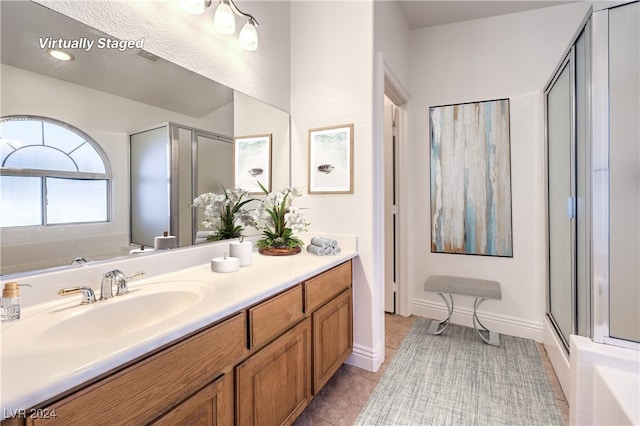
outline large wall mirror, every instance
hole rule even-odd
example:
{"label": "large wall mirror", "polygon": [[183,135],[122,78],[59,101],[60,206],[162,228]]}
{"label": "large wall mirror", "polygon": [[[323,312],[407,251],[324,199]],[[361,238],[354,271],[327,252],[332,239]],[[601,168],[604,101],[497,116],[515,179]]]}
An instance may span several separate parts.
{"label": "large wall mirror", "polygon": [[[1,1],[1,90],[0,116],[32,116],[45,117],[69,124],[90,136],[105,153],[111,168],[109,220],[95,223],[6,227],[0,221],[0,273],[5,280],[11,274],[70,265],[76,257],[96,261],[127,255],[131,247],[130,135],[151,129],[174,125],[182,132],[187,128],[199,144],[227,144],[219,149],[209,145],[201,147],[201,153],[210,152],[209,157],[201,155],[196,164],[203,169],[229,170],[228,182],[233,182],[233,150],[229,147],[235,137],[266,134],[272,135],[272,184],[275,189],[290,185],[290,123],[289,114],[179,66],[139,48],[121,50],[96,47],[99,39],[116,39],[86,25],[31,1]],[[80,48],[70,50],[76,59],[69,62],[58,61],[47,54],[48,40],[80,40]],[[182,186],[190,182],[180,181],[182,220],[194,210],[187,206],[192,195]],[[199,184],[198,192],[220,192],[221,188]],[[0,185],[9,185],[7,177],[12,172],[3,166]],[[192,236],[181,235],[180,246],[193,243]],[[0,149],[5,150],[8,140],[0,139]],[[95,41],[91,49],[87,48],[86,41]],[[188,168],[191,160],[185,162],[183,157],[180,161]],[[27,208],[17,204],[13,209]],[[196,215],[194,229],[198,228]],[[218,135],[212,138],[202,136]]]}

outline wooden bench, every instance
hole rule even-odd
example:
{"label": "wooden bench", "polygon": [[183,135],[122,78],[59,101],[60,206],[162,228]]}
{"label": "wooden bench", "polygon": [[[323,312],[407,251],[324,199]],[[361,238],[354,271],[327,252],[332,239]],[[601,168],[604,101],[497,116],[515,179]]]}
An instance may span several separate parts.
{"label": "wooden bench", "polygon": [[[450,322],[454,307],[452,295],[458,295],[471,296],[476,298],[473,311],[473,322],[474,328],[480,337],[485,343],[499,347],[499,334],[489,330],[481,323],[477,316],[477,308],[486,300],[501,300],[501,291],[500,282],[481,279],[451,276],[433,275],[426,279],[423,290],[439,294],[446,304],[448,312],[448,316],[445,320],[438,322],[433,320],[429,325],[428,334],[440,334],[445,331]],[[488,334],[488,339],[484,334]]]}

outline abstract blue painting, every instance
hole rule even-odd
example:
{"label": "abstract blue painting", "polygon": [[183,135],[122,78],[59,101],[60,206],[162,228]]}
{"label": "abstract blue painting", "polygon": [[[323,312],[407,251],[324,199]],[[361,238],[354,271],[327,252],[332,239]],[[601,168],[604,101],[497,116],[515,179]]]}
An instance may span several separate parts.
{"label": "abstract blue painting", "polygon": [[512,257],[512,226],[511,203],[509,99],[496,100],[431,107],[429,112],[430,130],[430,164],[431,176],[430,189],[432,252]]}

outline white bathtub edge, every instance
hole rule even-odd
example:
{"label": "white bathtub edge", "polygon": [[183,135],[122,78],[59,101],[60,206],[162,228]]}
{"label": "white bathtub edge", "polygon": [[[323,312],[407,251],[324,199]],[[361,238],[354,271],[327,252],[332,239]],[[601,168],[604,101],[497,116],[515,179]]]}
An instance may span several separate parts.
{"label": "white bathtub edge", "polygon": [[597,343],[588,338],[577,336],[571,336],[571,391],[573,402],[570,409],[570,418],[571,424],[587,425],[592,424],[640,424],[640,408],[637,403],[640,398],[640,352],[633,350]]}

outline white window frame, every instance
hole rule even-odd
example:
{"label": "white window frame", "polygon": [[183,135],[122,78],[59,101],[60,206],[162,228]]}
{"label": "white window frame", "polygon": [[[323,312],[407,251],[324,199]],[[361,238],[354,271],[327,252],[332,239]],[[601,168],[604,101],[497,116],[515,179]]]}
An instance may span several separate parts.
{"label": "white window frame", "polygon": [[[99,156],[104,164],[105,173],[73,171],[45,170],[46,169],[12,168],[4,167],[4,161],[0,166],[0,176],[35,177],[40,178],[42,187],[41,194],[42,224],[5,227],[1,229],[12,229],[28,227],[45,227],[63,225],[80,225],[96,223],[107,223],[112,221],[112,175],[111,166],[107,155],[101,146],[90,136],[81,130],[72,125],[62,121],[48,117],[33,115],[11,115],[0,117],[0,123],[14,121],[39,121],[64,128],[76,134],[89,143]],[[47,220],[47,210],[46,206],[47,200],[46,184],[45,183],[47,178],[60,178],[76,180],[106,180],[106,195],[107,199],[106,208],[106,221],[75,222],[49,224]],[[4,159],[6,161],[11,155]],[[43,146],[49,146],[44,143]]]}

